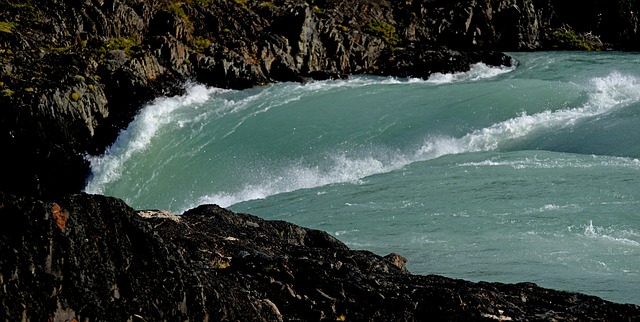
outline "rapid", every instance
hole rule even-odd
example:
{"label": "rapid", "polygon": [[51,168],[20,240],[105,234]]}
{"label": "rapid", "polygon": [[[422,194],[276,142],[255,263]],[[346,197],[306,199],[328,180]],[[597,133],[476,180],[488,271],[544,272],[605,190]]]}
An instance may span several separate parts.
{"label": "rapid", "polygon": [[632,53],[539,52],[535,53],[512,53],[517,67],[490,67],[479,63],[465,73],[432,75],[429,79],[406,79],[366,76],[306,83],[278,83],[241,91],[218,89],[190,83],[185,96],[161,98],[144,107],[103,156],[88,156],[92,170],[85,191],[119,197],[137,209],[163,209],[178,213],[207,202],[268,219],[283,220],[329,232],[352,248],[369,250],[382,255],[395,252],[408,258],[408,268],[414,274],[436,274],[475,281],[534,282],[541,286],[596,295],[611,301],[640,304],[640,55]]}

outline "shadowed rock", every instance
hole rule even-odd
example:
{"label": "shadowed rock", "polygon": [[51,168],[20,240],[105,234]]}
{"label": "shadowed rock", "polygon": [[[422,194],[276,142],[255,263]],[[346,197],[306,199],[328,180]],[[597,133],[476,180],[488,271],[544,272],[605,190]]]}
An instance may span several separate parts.
{"label": "shadowed rock", "polygon": [[266,221],[251,215],[234,213],[214,205],[203,205],[178,216],[162,211],[135,211],[118,199],[100,196],[76,195],[50,202],[0,194],[0,295],[2,318],[12,320],[21,317],[27,320],[132,321],[182,320],[205,321],[239,320],[244,321],[313,321],[318,320],[381,321],[431,320],[436,321],[501,320],[634,321],[640,318],[639,306],[611,303],[592,296],[540,288],[534,284],[475,283],[432,275],[420,276],[409,274],[404,267],[405,259],[395,253],[382,257],[366,251],[354,251],[326,233],[301,227],[281,221]]}

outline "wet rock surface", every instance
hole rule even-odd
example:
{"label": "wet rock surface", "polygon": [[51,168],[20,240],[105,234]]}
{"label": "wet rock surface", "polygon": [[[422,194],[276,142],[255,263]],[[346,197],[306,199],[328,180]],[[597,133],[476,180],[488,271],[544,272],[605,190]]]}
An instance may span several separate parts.
{"label": "wet rock surface", "polygon": [[463,320],[632,321],[640,319],[640,307],[607,302],[596,297],[547,289],[531,284],[476,283],[436,276],[419,276],[408,273],[404,267],[405,259],[395,253],[382,257],[369,252],[352,250],[325,232],[307,229],[281,221],[266,221],[251,215],[234,213],[214,205],[203,205],[178,216],[162,211],[135,211],[118,199],[91,195],[74,195],[51,202],[0,194],[0,250],[0,299],[2,318],[7,320],[100,321],[147,321],[170,320],[216,321],[229,320],[254,321],[356,321],[429,320],[440,321]]}

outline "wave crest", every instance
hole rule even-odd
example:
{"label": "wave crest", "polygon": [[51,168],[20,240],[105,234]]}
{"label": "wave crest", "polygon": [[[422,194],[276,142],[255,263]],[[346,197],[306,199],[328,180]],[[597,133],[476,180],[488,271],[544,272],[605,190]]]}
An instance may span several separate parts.
{"label": "wave crest", "polygon": [[135,154],[147,148],[160,128],[173,120],[172,115],[177,109],[188,106],[196,106],[205,102],[214,94],[225,90],[213,88],[208,88],[203,85],[189,85],[185,95],[158,99],[142,109],[126,129],[121,131],[117,139],[106,151],[103,156],[86,156],[92,172],[92,177],[85,188],[86,193],[103,193],[105,185],[119,178],[122,174],[124,164]]}
{"label": "wave crest", "polygon": [[[524,112],[513,118],[482,128],[473,130],[461,137],[430,135],[419,146],[403,147],[401,151],[378,147],[376,151],[359,151],[346,154],[335,154],[326,150],[329,160],[322,168],[317,164],[306,165],[284,162],[279,168],[264,170],[255,182],[246,181],[238,191],[215,192],[198,198],[197,203],[212,202],[227,206],[247,200],[264,198],[275,194],[343,182],[354,182],[371,175],[393,171],[412,163],[436,158],[446,155],[474,152],[499,150],[514,141],[541,130],[568,126],[585,119],[608,112],[640,100],[640,81],[636,77],[614,72],[606,76],[593,78],[582,87],[587,94],[587,101],[579,107],[556,110],[549,110],[530,115]],[[317,92],[324,92],[346,87],[347,89],[373,85],[419,85],[429,82],[415,79],[403,80],[384,78],[358,77],[351,80],[325,81],[302,84],[283,84],[285,89],[273,90],[269,88],[243,93],[234,99],[220,96],[222,106],[218,109],[208,109],[199,115],[203,120],[177,120],[178,109],[202,104],[224,90],[197,85],[192,85],[184,96],[159,99],[143,109],[129,126],[103,156],[87,157],[90,162],[93,176],[84,190],[90,193],[104,193],[105,187],[120,178],[126,162],[134,155],[146,149],[163,126],[176,121],[180,127],[189,122],[208,122],[209,118],[218,119],[224,115],[238,114],[242,116],[226,135],[233,133],[247,118],[268,112],[274,108]],[[490,77],[511,71],[510,67],[496,68],[481,64],[473,66],[470,72],[457,75],[449,75],[451,81],[468,80]]]}
{"label": "wave crest", "polygon": [[535,132],[551,128],[558,128],[573,125],[582,120],[613,111],[622,106],[626,106],[631,103],[640,101],[640,91],[639,80],[636,76],[624,75],[618,72],[614,72],[604,77],[598,77],[591,79],[588,91],[588,101],[579,107],[553,111],[549,110],[530,115],[524,112],[518,116],[469,133],[460,138],[455,138],[442,136],[428,138],[417,154],[417,159],[428,159],[450,154],[497,150],[502,146],[517,139],[523,138]]}

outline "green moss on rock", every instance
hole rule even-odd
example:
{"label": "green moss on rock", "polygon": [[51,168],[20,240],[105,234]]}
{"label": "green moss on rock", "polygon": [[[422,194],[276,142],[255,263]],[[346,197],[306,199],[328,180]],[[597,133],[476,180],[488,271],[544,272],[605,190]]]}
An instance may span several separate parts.
{"label": "green moss on rock", "polygon": [[381,38],[388,44],[392,46],[397,45],[400,40],[395,27],[392,25],[386,22],[374,19],[368,22],[365,27],[364,31],[370,34],[377,36]]}
{"label": "green moss on rock", "polygon": [[182,3],[180,2],[177,2],[170,4],[165,10],[185,20],[188,20],[188,17],[186,13],[182,7]]}
{"label": "green moss on rock", "polygon": [[13,33],[13,30],[16,26],[17,25],[13,22],[0,22],[0,32],[11,33]]}
{"label": "green moss on rock", "polygon": [[199,53],[203,53],[204,51],[210,47],[213,42],[211,39],[203,37],[198,36],[198,37],[193,38],[192,43],[192,50]]}
{"label": "green moss on rock", "polygon": [[[186,26],[191,33],[194,29],[194,25],[189,16],[182,6],[184,2],[177,2],[168,6],[167,11],[173,14],[180,18],[186,25]],[[199,4],[204,7],[208,5],[205,1],[200,1]]]}
{"label": "green moss on rock", "polygon": [[4,88],[1,92],[4,97],[8,97],[13,95],[16,92],[8,88],[5,89]]}
{"label": "green moss on rock", "polygon": [[580,50],[597,51],[602,49],[603,45],[599,38],[591,34],[592,33],[580,34],[576,33],[571,27],[565,25],[554,32],[551,37],[552,46],[560,49],[571,50]]}
{"label": "green moss on rock", "polygon": [[113,50],[121,50],[128,54],[130,54],[134,46],[138,45],[138,41],[133,38],[119,37],[115,37],[110,39],[104,44],[103,48],[105,52]]}
{"label": "green moss on rock", "polygon": [[50,51],[56,53],[60,53],[65,52],[71,49],[71,47],[69,46],[65,46],[61,47],[52,47],[51,46]]}

